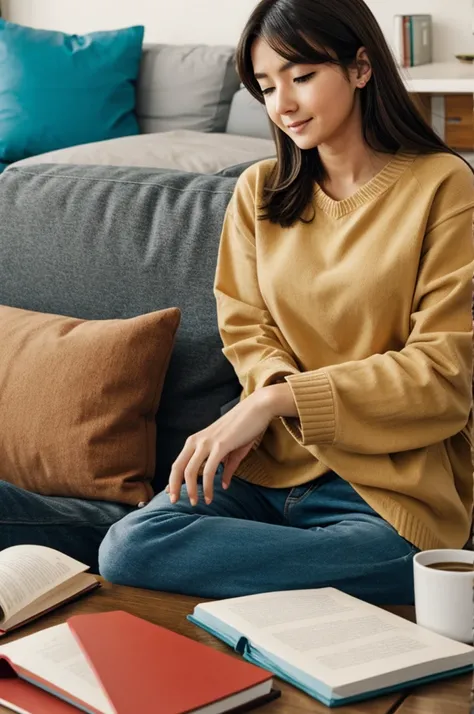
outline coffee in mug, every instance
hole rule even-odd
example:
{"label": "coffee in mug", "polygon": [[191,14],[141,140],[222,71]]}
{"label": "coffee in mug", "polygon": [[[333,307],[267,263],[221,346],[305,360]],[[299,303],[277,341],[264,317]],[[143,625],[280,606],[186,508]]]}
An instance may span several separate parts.
{"label": "coffee in mug", "polygon": [[474,564],[469,563],[465,563],[454,561],[452,562],[440,562],[432,563],[425,566],[427,567],[436,570],[450,571],[455,572],[465,572],[474,571]]}
{"label": "coffee in mug", "polygon": [[473,644],[474,606],[474,553],[466,550],[441,549],[424,551],[416,554],[413,561],[414,577],[416,621],[420,625],[437,633],[468,644]]}

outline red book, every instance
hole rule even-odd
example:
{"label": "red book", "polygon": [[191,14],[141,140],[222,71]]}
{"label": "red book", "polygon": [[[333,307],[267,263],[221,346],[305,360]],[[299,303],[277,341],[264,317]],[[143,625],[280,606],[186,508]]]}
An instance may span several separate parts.
{"label": "red book", "polygon": [[0,647],[0,703],[15,706],[33,714],[73,714],[80,710],[97,714],[180,714],[206,711],[212,705],[212,713],[240,711],[268,701],[279,694],[272,689],[272,675],[263,669],[125,612],[116,612],[73,616],[64,624],[47,629]]}
{"label": "red book", "polygon": [[404,61],[403,66],[408,67],[412,66],[412,61],[411,38],[411,16],[404,16],[404,33],[403,37],[404,57]]}

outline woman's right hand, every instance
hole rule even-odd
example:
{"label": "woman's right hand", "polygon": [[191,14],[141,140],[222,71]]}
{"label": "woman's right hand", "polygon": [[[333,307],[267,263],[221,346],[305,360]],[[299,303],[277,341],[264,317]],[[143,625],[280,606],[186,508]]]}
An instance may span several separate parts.
{"label": "woman's right hand", "polygon": [[183,448],[172,466],[167,490],[171,502],[175,503],[179,498],[182,485],[184,480],[191,505],[196,505],[198,500],[197,480],[202,470],[202,480],[204,500],[208,504],[212,503],[214,478],[220,464],[224,464],[223,481],[224,489],[228,486],[235,471],[242,460],[249,452],[254,444],[258,443],[261,436],[275,415],[273,411],[273,400],[269,399],[265,389],[261,389],[248,396],[216,421],[204,429],[187,438]]}
{"label": "woman's right hand", "polygon": [[231,480],[237,468],[253,447],[255,439],[247,444],[229,453],[222,461],[224,468],[221,482],[224,489],[228,488]]}

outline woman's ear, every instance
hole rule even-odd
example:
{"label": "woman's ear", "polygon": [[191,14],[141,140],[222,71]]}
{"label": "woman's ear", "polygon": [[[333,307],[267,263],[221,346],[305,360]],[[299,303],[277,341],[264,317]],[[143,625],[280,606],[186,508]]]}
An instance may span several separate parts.
{"label": "woman's ear", "polygon": [[357,53],[355,61],[355,72],[353,76],[353,80],[356,88],[363,89],[370,80],[372,76],[372,66],[365,47],[360,47]]}

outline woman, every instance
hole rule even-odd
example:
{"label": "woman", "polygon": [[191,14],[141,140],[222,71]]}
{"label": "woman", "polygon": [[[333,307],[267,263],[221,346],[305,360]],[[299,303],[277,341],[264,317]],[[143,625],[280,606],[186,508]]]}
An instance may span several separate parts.
{"label": "woman", "polygon": [[378,24],[362,0],[262,0],[250,17],[237,49],[237,65],[243,83],[268,111],[277,147],[277,159],[255,163],[240,177],[223,226],[215,286],[219,323],[225,352],[244,387],[240,403],[212,425],[188,439],[171,472],[168,488],[147,506],[113,525],[101,549],[101,571],[107,578],[122,583],[208,597],[236,596],[264,591],[331,586],[376,603],[412,603],[412,558],[419,549],[463,546],[468,537],[472,502],[472,471],[469,440],[471,396],[471,315],[473,179],[471,169],[438,138],[411,103]]}

